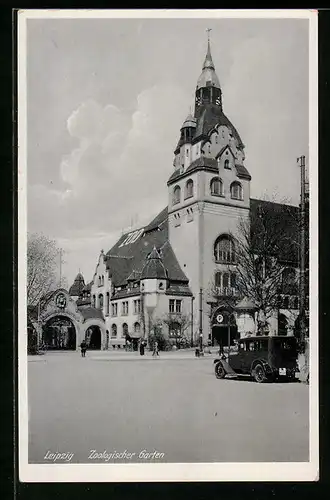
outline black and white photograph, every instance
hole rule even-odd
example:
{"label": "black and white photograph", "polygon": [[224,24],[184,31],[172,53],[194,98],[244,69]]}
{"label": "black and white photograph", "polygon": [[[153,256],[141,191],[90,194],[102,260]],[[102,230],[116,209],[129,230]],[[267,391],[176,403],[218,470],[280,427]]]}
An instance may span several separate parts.
{"label": "black and white photograph", "polygon": [[319,472],[318,439],[318,386],[317,81],[317,12],[309,10],[123,10],[31,10],[18,11],[18,136],[19,332],[19,475],[22,482],[149,481],[317,481]]}

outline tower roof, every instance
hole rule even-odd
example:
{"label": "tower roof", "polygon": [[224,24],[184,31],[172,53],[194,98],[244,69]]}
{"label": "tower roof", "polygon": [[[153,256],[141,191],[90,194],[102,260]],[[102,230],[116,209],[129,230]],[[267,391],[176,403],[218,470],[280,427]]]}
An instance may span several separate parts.
{"label": "tower roof", "polygon": [[220,89],[220,83],[217,75],[215,71],[215,67],[212,58],[211,54],[210,43],[208,39],[208,44],[207,53],[204,62],[201,74],[197,82],[197,89],[205,87],[215,87]]}
{"label": "tower roof", "polygon": [[141,279],[167,279],[167,273],[163,263],[160,255],[155,246],[147,259],[147,261],[142,270]]}
{"label": "tower roof", "polygon": [[195,129],[197,125],[197,121],[196,118],[193,117],[191,113],[189,113],[183,124],[181,128],[194,127]]}
{"label": "tower roof", "polygon": [[79,272],[76,277],[73,284],[72,285],[69,290],[69,294],[72,296],[79,296],[83,290],[85,286],[85,283],[83,275]]}

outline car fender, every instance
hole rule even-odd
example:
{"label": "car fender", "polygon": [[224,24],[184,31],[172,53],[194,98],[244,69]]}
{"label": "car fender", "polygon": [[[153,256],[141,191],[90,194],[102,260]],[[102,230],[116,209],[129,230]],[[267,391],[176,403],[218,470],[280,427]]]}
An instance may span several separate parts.
{"label": "car fender", "polygon": [[228,371],[226,367],[227,363],[224,363],[223,360],[219,359],[215,359],[214,362],[215,365],[219,363],[221,363],[221,364],[227,374],[227,370]]}
{"label": "car fender", "polygon": [[251,365],[251,369],[250,371],[252,372],[254,368],[257,364],[261,364],[264,367],[266,374],[270,374],[274,371],[272,369],[266,360],[261,358],[262,359],[257,359],[253,361]]}

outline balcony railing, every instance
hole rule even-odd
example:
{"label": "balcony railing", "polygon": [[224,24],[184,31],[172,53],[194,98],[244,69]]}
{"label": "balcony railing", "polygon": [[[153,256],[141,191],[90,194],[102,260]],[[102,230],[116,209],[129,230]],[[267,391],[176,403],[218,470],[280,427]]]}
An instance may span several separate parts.
{"label": "balcony railing", "polygon": [[236,297],[239,295],[239,291],[235,288],[231,287],[226,287],[216,286],[215,289],[216,295],[219,296],[224,296],[228,297],[233,296],[231,297]]}

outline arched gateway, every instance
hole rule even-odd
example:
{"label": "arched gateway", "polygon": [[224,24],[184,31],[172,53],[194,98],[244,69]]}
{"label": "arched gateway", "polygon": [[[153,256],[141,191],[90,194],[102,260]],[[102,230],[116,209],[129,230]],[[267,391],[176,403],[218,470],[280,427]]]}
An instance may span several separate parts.
{"label": "arched gateway", "polygon": [[74,350],[78,349],[82,341],[86,340],[90,349],[102,349],[106,348],[106,331],[104,318],[101,310],[90,307],[78,308],[77,304],[70,296],[66,290],[60,289],[50,294],[42,305],[39,318],[35,318],[34,327],[39,333],[40,340],[48,350]]}
{"label": "arched gateway", "polygon": [[214,312],[212,316],[212,345],[218,344],[222,348],[234,344],[234,340],[239,337],[238,331],[234,314],[229,310],[222,307],[218,307]]}
{"label": "arched gateway", "polygon": [[45,345],[47,349],[60,350],[76,350],[76,329],[74,325],[72,320],[68,317],[64,315],[58,315],[51,318],[43,325],[42,334],[42,341],[43,345]]}

